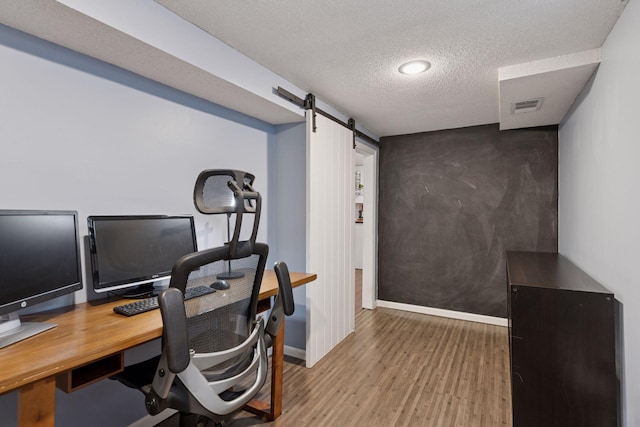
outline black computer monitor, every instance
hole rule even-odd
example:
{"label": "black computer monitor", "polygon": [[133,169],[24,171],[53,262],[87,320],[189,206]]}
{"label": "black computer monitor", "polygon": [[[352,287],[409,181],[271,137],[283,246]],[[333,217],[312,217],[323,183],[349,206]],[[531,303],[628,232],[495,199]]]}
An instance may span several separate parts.
{"label": "black computer monitor", "polygon": [[154,283],[170,278],[172,268],[176,261],[184,255],[197,251],[197,245],[193,217],[186,215],[179,216],[153,215],[136,215],[134,216],[92,216],[88,218],[89,241],[93,282],[93,288],[97,293],[129,288],[122,296],[127,297],[145,297],[154,293]]}
{"label": "black computer monitor", "polygon": [[77,290],[82,288],[78,222],[77,211],[52,211],[0,210],[0,348],[57,326],[50,323],[21,323],[17,311]]}

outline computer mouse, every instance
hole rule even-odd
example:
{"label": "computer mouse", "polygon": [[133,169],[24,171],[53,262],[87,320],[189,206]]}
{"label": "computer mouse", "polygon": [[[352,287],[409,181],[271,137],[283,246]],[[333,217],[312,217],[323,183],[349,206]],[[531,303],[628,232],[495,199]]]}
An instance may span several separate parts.
{"label": "computer mouse", "polygon": [[229,289],[230,286],[229,285],[225,280],[217,280],[211,284],[210,287],[217,290],[225,290]]}

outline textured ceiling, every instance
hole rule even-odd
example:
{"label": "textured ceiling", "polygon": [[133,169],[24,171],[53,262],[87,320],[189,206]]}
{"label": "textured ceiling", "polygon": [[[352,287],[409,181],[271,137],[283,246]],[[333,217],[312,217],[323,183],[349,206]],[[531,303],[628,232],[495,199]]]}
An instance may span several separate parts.
{"label": "textured ceiling", "polygon": [[[380,136],[394,135],[499,122],[499,68],[571,54],[600,47],[624,9],[625,0],[461,0],[439,1],[412,0],[398,1],[380,0],[320,1],[304,0],[240,1],[234,0],[155,0],[161,4],[302,89],[315,95]],[[404,76],[395,71],[401,63],[418,58],[432,62],[430,71],[416,76]]]}
{"label": "textured ceiling", "polygon": [[[273,93],[274,88],[280,85],[300,96],[310,92],[332,110],[355,119],[359,128],[374,136],[397,135],[499,122],[502,130],[559,123],[600,62],[600,48],[625,7],[626,0],[451,0],[447,2],[423,0],[386,1],[374,0],[327,1],[295,0],[257,0],[240,2],[229,0],[27,0],[0,0],[0,22],[23,31],[134,72],[186,92],[274,124],[301,121],[301,110]],[[432,62],[430,71],[413,77],[397,73],[400,64],[416,57]],[[533,98],[545,98],[540,110],[515,116],[510,113],[513,103]]]}

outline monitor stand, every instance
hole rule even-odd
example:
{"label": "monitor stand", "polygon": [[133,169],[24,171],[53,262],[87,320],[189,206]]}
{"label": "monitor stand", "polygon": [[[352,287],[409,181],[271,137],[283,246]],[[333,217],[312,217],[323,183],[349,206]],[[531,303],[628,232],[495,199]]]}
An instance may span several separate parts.
{"label": "monitor stand", "polygon": [[21,322],[17,311],[8,314],[0,316],[0,349],[40,333],[57,326],[55,323],[33,322]]}
{"label": "monitor stand", "polygon": [[228,260],[228,267],[227,271],[221,273],[216,276],[217,279],[224,280],[229,280],[241,278],[245,276],[244,272],[238,271],[233,271],[231,268],[231,260]]}
{"label": "monitor stand", "polygon": [[158,289],[154,287],[154,283],[145,283],[147,284],[142,284],[128,290],[124,294],[120,295],[124,298],[133,299],[139,299],[148,298],[157,295]]}

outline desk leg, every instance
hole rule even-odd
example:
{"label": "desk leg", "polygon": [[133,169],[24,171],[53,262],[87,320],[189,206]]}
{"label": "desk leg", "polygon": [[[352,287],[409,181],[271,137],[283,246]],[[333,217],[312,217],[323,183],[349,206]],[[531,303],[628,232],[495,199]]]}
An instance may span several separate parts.
{"label": "desk leg", "polygon": [[271,419],[274,420],[280,416],[282,412],[283,388],[283,376],[284,354],[284,321],[283,321],[276,336],[272,350],[272,366],[271,389]]}
{"label": "desk leg", "polygon": [[272,360],[270,406],[264,402],[254,399],[249,402],[245,408],[248,411],[264,418],[270,421],[274,420],[280,416],[282,412],[283,373],[284,355],[284,321],[283,321],[273,343],[272,352]]}
{"label": "desk leg", "polygon": [[33,426],[40,427],[54,427],[55,401],[55,377],[49,377],[44,379],[22,387],[19,391],[18,396],[18,426],[23,427],[29,427]]}

